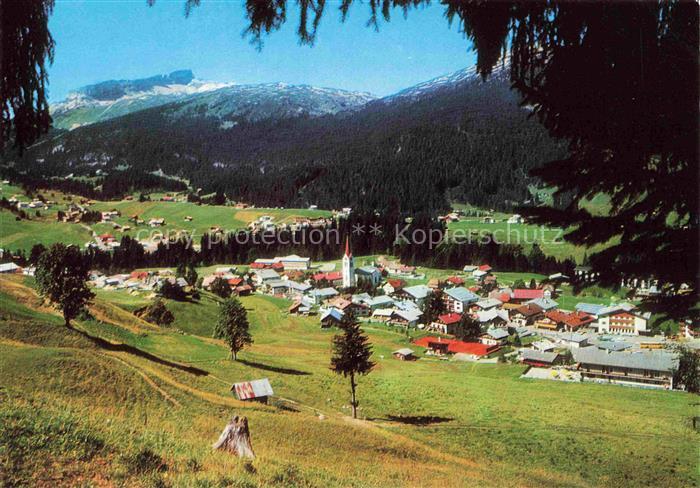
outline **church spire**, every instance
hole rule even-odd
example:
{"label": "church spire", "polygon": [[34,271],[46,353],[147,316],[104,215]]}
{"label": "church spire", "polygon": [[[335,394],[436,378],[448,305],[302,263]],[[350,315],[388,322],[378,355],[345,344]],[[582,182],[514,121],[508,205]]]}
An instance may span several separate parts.
{"label": "church spire", "polygon": [[352,257],[352,254],[350,250],[349,241],[349,237],[346,237],[345,256]]}

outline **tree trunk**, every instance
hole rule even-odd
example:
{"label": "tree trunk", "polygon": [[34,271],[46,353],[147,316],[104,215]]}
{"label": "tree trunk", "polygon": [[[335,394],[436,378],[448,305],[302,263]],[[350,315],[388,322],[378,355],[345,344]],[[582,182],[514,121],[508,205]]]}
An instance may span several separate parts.
{"label": "tree trunk", "polygon": [[214,449],[220,449],[231,453],[241,458],[255,458],[251,443],[247,417],[234,416],[224,429],[218,440],[213,446]]}
{"label": "tree trunk", "polygon": [[356,389],[356,382],[355,384],[354,374],[351,373],[350,377],[351,383],[351,399],[352,415],[355,420],[357,417],[357,412]]}
{"label": "tree trunk", "polygon": [[66,316],[64,314],[65,327],[70,328],[71,328],[70,319]]}

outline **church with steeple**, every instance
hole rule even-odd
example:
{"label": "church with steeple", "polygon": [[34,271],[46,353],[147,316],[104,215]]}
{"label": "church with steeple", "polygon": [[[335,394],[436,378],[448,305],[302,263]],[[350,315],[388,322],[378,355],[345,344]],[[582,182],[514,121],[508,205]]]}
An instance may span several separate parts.
{"label": "church with steeple", "polygon": [[353,287],[356,285],[355,274],[354,262],[351,250],[349,244],[349,239],[350,238],[346,237],[345,253],[342,259],[342,279],[344,288]]}

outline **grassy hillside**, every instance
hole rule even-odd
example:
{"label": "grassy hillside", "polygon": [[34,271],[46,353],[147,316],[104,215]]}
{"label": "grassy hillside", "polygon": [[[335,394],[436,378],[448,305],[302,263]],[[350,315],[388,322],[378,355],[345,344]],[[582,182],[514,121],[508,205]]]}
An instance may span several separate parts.
{"label": "grassy hillside", "polygon": [[[228,206],[198,205],[186,202],[173,202],[125,200],[117,201],[98,201],[90,209],[98,211],[119,210],[123,216],[113,219],[119,225],[129,225],[132,229],[126,232],[116,231],[111,223],[101,223],[89,225],[57,222],[56,217],[58,210],[65,210],[72,198],[59,192],[48,191],[42,193],[47,199],[57,202],[47,210],[40,209],[37,216],[34,209],[25,209],[30,219],[16,220],[16,215],[5,209],[0,209],[0,247],[15,250],[23,249],[27,251],[36,243],[47,245],[57,242],[82,246],[92,240],[92,231],[98,234],[111,233],[118,239],[123,235],[148,239],[154,231],[165,233],[185,231],[194,235],[196,241],[214,225],[228,231],[245,228],[248,224],[264,215],[271,216],[275,224],[291,223],[295,217],[326,217],[331,215],[331,211],[302,209],[274,209],[258,208],[241,210]],[[0,197],[8,198],[15,196],[21,201],[30,201],[30,198],[23,194],[21,188],[8,184],[0,184]],[[128,220],[133,214],[146,221],[152,218],[164,218],[167,224],[154,230],[146,225],[136,226]],[[185,217],[192,217],[192,221],[185,221]],[[153,198],[159,197],[154,193]]]}
{"label": "grassy hillside", "polygon": [[[695,397],[679,393],[596,385],[520,380],[521,366],[444,362],[424,357],[412,364],[391,359],[391,351],[406,344],[404,337],[381,326],[368,327],[377,363],[376,370],[359,381],[360,421],[349,420],[347,382],[328,371],[332,331],[319,329],[317,319],[287,316],[288,301],[261,296],[245,297],[255,344],[234,363],[221,343],[210,338],[218,300],[206,294],[199,303],[168,304],[178,317],[175,326],[164,330],[146,323],[127,312],[145,299],[118,292],[101,292],[91,308],[92,318],[77,322],[75,331],[66,330],[52,309],[46,308],[20,277],[0,277],[0,382],[4,401],[0,403],[0,445],[12,446],[0,452],[3,481],[59,485],[119,483],[146,486],[497,486],[509,485],[582,486],[628,485],[689,486],[697,482],[696,436],[689,421],[696,412]],[[235,413],[249,417],[256,460],[247,464],[210,449],[228,418]],[[277,398],[270,407],[237,402],[228,389],[233,381],[269,377]]]}

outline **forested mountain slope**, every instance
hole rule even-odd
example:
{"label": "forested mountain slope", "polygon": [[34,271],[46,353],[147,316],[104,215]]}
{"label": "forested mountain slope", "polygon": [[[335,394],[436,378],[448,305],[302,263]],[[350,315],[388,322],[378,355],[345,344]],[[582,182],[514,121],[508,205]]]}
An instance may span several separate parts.
{"label": "forested mountain slope", "polygon": [[536,121],[528,118],[529,111],[519,106],[517,94],[510,90],[503,68],[485,83],[469,69],[410,88],[384,99],[370,100],[358,110],[358,98],[349,97],[353,110],[339,110],[337,104],[329,109],[324,103],[344,103],[332,90],[264,84],[265,99],[256,99],[254,94],[225,95],[230,87],[201,95],[197,99],[167,104],[59,134],[34,147],[14,166],[34,177],[73,175],[95,176],[98,169],[109,174],[107,180],[128,168],[132,174],[158,171],[188,179],[192,188],[226,193],[229,198],[269,206],[304,206],[400,209],[407,212],[444,210],[454,200],[500,209],[528,200],[529,169],[565,155],[563,144],[552,141]]}

